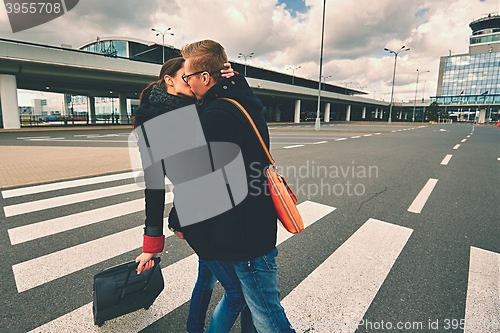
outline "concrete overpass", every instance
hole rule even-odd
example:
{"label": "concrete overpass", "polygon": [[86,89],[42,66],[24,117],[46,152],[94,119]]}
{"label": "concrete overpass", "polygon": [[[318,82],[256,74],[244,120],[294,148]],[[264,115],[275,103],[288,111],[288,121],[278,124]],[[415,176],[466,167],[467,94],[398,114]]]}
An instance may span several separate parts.
{"label": "concrete overpass", "polygon": [[[161,65],[117,57],[108,57],[101,54],[78,50],[0,39],[0,128],[20,128],[20,124],[16,89],[23,89],[89,96],[91,119],[95,119],[94,97],[120,97],[120,119],[126,119],[127,112],[125,100],[128,98],[137,99],[142,89],[150,82],[156,80]],[[275,113],[279,117],[280,112],[290,112],[293,105],[293,121],[300,122],[301,110],[315,111],[316,107],[318,90],[260,79],[248,78],[249,83],[266,107],[276,108]],[[331,105],[335,105],[336,119],[353,120],[352,114],[356,108],[356,118],[370,118],[374,109],[377,118],[383,109],[388,110],[388,103],[376,100],[326,91],[322,91],[322,111],[325,121],[330,121]]]}

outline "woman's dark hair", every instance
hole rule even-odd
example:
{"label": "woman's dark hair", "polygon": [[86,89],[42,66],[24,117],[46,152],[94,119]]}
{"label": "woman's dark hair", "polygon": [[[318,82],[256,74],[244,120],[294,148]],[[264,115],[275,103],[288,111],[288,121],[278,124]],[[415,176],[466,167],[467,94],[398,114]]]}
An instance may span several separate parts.
{"label": "woman's dark hair", "polygon": [[174,76],[176,73],[182,66],[185,60],[181,57],[177,57],[167,60],[162,66],[159,75],[159,80],[152,82],[144,89],[142,91],[140,95],[140,101],[139,105],[146,103],[150,92],[154,85],[159,86],[163,89],[166,90],[164,78],[165,74],[166,75]]}

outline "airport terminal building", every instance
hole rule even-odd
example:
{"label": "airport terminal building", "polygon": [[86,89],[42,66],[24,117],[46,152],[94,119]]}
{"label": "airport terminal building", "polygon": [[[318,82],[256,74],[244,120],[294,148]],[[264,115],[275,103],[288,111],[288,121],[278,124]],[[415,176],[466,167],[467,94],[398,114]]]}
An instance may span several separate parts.
{"label": "airport terminal building", "polygon": [[[13,129],[28,126],[44,125],[53,120],[71,125],[77,121],[90,124],[109,123],[129,124],[137,106],[137,101],[143,88],[152,81],[156,81],[163,61],[181,54],[175,47],[130,38],[108,37],[91,41],[76,49],[69,45],[53,46],[0,38],[0,128]],[[367,98],[363,91],[322,82],[320,88],[318,81],[237,62],[230,60],[235,71],[246,74],[247,81],[264,105],[263,112],[267,121],[288,122],[315,121],[318,109],[318,94],[321,86],[321,100],[319,115],[323,122],[336,121],[374,120],[383,121],[388,119],[389,102]],[[30,110],[24,107],[20,114],[16,89],[25,89],[44,93]],[[51,93],[64,94],[57,100]]]}
{"label": "airport terminal building", "polygon": [[452,118],[459,121],[476,121],[481,123],[498,120],[498,114],[500,107],[500,15],[489,15],[470,23],[472,34],[469,38],[469,50],[467,54],[450,55],[441,57],[436,96],[431,98],[431,102],[436,102],[440,106],[445,108]]}

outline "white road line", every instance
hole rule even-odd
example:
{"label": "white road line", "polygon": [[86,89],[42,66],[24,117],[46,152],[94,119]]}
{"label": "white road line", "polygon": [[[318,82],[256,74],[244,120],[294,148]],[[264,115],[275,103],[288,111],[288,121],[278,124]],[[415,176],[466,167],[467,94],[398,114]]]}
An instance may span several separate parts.
{"label": "white road line", "polygon": [[[165,281],[165,289],[159,296],[149,310],[140,310],[106,322],[101,328],[93,324],[92,307],[92,303],[88,303],[81,307],[33,330],[27,333],[79,332],[114,333],[114,332],[127,333],[137,333],[185,303],[189,301],[196,278],[197,274],[197,264],[198,256],[192,255],[162,269],[162,273]],[[309,226],[335,209],[335,208],[307,201],[297,205],[302,215],[305,227]],[[294,235],[289,233],[284,230],[278,230],[278,236],[277,245]]]}
{"label": "white road line", "polygon": [[[43,221],[36,223],[7,230],[12,245],[14,245],[48,236],[111,219],[144,210],[144,199],[136,199],[138,200],[129,201],[96,209]],[[168,192],[165,196],[165,204],[173,203],[173,192]]]}
{"label": "white road line", "polygon": [[287,149],[288,149],[300,147],[302,147],[305,145],[294,145],[292,146],[288,146],[282,148]]}
{"label": "white road line", "polygon": [[471,136],[472,135],[468,135],[467,138],[470,138]]}
{"label": "white road line", "polygon": [[27,140],[30,141],[59,141],[63,140],[66,141],[65,138],[66,137],[56,137],[52,138],[48,137],[50,138],[34,138]]}
{"label": "white road line", "polygon": [[445,156],[445,157],[440,164],[443,165],[448,165],[448,164],[451,159],[453,155],[449,154]]}
{"label": "white road line", "polygon": [[464,139],[460,141],[462,142],[462,143],[467,141],[467,139]]}
{"label": "white road line", "polygon": [[[464,333],[483,333],[498,332],[498,323],[500,319],[500,254],[488,251],[475,247],[471,247],[470,254],[470,260],[465,315],[465,320],[468,325],[464,330]],[[497,324],[497,330],[490,326],[495,319]]]}
{"label": "white road line", "polygon": [[357,139],[355,138],[360,138],[362,136],[354,136],[350,138]]}
{"label": "white road line", "polygon": [[[359,229],[328,258],[283,299],[282,303],[293,326],[302,332],[314,324],[331,323],[330,327],[318,331],[323,332],[356,332],[356,327],[351,323],[359,323],[372,302],[413,231],[414,230],[374,219],[370,219]],[[348,323],[348,326],[341,327],[342,323]],[[335,322],[340,326],[335,328]]]}
{"label": "white road line", "polygon": [[383,133],[374,133],[374,135],[381,135]]}
{"label": "white road line", "polygon": [[37,139],[44,138],[50,138],[50,136],[42,136],[38,137],[19,137],[16,139],[21,140]]}
{"label": "white road line", "polygon": [[497,158],[498,161],[500,161],[500,158]]}
{"label": "white road line", "polygon": [[87,185],[98,184],[113,181],[127,179],[132,178],[135,174],[132,172],[123,173],[82,179],[39,185],[31,186],[9,190],[5,190],[1,192],[3,198],[8,198],[44,192],[57,190],[77,187]]}
{"label": "white road line", "polygon": [[438,179],[434,179],[430,178],[426,184],[414,200],[412,204],[410,206],[408,210],[409,212],[416,213],[420,213],[428,199],[438,181]]}
{"label": "white road line", "polygon": [[453,149],[456,150],[460,147],[460,144],[458,144],[454,146]]}
{"label": "white road line", "polygon": [[372,136],[372,134],[367,134],[365,135],[362,136],[368,137]]}
{"label": "white road line", "polygon": [[142,190],[141,187],[134,183],[133,184],[129,184],[102,189],[67,195],[46,199],[17,204],[4,207],[4,212],[6,217],[14,216],[62,206],[106,197]]}
{"label": "white road line", "polygon": [[340,139],[335,139],[335,141],[343,141],[348,139],[346,138],[338,138]]}
{"label": "white road line", "polygon": [[316,145],[317,144],[323,144],[329,142],[327,141],[321,141],[320,142],[316,142],[312,143]]}
{"label": "white road line", "polygon": [[[20,293],[77,271],[127,252],[141,247],[142,243],[143,225],[91,241],[30,260],[12,266],[18,292]],[[168,222],[165,220],[164,233],[166,237],[174,235],[168,228]]]}
{"label": "white road line", "polygon": [[129,141],[127,140],[94,140],[90,139],[86,140],[68,139],[61,138],[52,138],[48,139],[33,139],[29,141],[52,141],[55,139],[59,140],[63,140],[64,139],[64,142],[93,142],[112,143],[126,143]]}

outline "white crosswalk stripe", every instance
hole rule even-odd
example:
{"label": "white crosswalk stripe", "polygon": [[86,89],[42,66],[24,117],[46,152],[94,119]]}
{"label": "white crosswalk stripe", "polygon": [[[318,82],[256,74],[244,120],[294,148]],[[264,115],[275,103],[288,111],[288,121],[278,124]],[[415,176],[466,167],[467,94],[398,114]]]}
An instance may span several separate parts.
{"label": "white crosswalk stripe", "polygon": [[[59,251],[40,257],[14,265],[12,268],[14,275],[18,292],[22,292],[53,280],[124,253],[138,248],[142,246],[142,237],[143,227],[139,226],[121,232]],[[164,230],[165,236],[170,236],[174,233],[167,229]],[[37,274],[33,274],[32,267],[37,267]]]}
{"label": "white crosswalk stripe", "polygon": [[130,192],[142,190],[140,186],[134,183],[114,187],[90,191],[45,199],[12,205],[4,207],[4,212],[6,217],[14,216],[42,210],[52,208],[58,207],[90,200],[93,200]]}
{"label": "white crosswalk stripe", "polygon": [[[144,210],[144,199],[136,199],[138,200],[129,201],[118,204],[56,218],[20,227],[9,229],[8,231],[12,246],[13,245],[40,238],[96,223]],[[167,204],[173,202],[173,193],[167,192],[164,200]]]}
{"label": "white crosswalk stripe", "polygon": [[134,174],[133,172],[128,172],[124,173],[111,175],[95,177],[83,179],[76,180],[66,181],[55,183],[25,187],[18,189],[6,190],[2,191],[2,198],[8,198],[32,194],[45,192],[57,190],[77,187],[85,185],[99,184],[101,183],[132,178]]}
{"label": "white crosswalk stripe", "polygon": [[323,329],[316,327],[314,332],[354,332],[365,313],[412,233],[410,229],[370,218],[365,224],[290,293],[284,299],[282,303],[294,327],[305,329],[328,323]]}
{"label": "white crosswalk stripe", "polygon": [[468,285],[466,303],[465,320],[466,326],[463,333],[479,333],[500,332],[500,254],[474,247],[470,247],[470,259]]}

